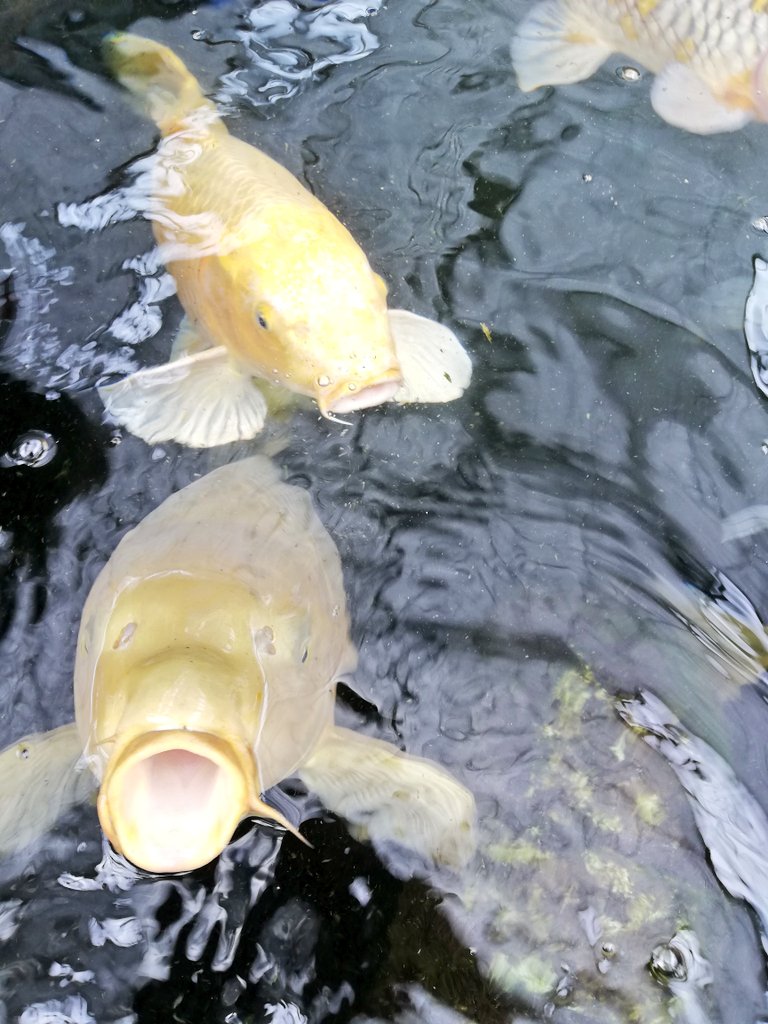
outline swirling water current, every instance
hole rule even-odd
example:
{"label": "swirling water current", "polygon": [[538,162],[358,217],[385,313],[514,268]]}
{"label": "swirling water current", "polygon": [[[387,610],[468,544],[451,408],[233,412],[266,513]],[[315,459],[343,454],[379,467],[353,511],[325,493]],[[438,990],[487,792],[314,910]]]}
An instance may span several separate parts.
{"label": "swirling water current", "polygon": [[399,850],[372,851],[302,792],[286,788],[284,813],[305,817],[312,850],[261,826],[246,826],[214,867],[170,880],[142,878],[104,848],[93,806],[74,808],[40,841],[0,861],[0,1023],[299,1022],[494,1022],[752,1024],[766,1019],[768,709],[765,696],[767,399],[754,384],[742,322],[756,255],[768,259],[767,128],[701,138],[660,122],[648,103],[650,76],[622,74],[620,57],[577,86],[520,93],[507,48],[524,0],[390,4],[352,0],[191,3],[164,0],[0,1],[0,697],[1,744],[70,720],[75,631],[88,588],[120,537],[172,492],[209,469],[254,450],[246,444],[205,452],[146,445],[107,422],[93,387],[102,377],[166,359],[181,313],[131,189],[156,135],[101,66],[98,42],[106,30],[130,28],[176,47],[226,114],[231,131],[281,160],[348,225],[390,286],[392,304],[441,318],[471,350],[475,379],[462,400],[446,407],[372,408],[344,428],[299,408],[277,428],[276,455],[289,480],[309,489],[341,552],[360,667],[339,700],[339,720],[445,764],[474,791],[479,805],[480,851],[461,874],[415,865]]}

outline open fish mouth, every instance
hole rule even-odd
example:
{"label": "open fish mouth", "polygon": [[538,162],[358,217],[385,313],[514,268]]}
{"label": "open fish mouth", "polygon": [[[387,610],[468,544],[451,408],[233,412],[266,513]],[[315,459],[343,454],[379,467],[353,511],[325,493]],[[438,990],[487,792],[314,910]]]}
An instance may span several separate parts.
{"label": "open fish mouth", "polygon": [[332,398],[330,402],[321,403],[321,409],[324,414],[331,413],[345,413],[374,406],[392,400],[400,388],[402,383],[399,375],[397,378],[366,385],[362,387],[356,387],[352,384],[346,384],[343,392]]}

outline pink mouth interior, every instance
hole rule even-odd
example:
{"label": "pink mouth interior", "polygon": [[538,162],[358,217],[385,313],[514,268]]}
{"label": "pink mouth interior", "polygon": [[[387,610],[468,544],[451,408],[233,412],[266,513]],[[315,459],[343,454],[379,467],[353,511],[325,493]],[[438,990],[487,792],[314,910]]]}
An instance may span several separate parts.
{"label": "pink mouth interior", "polygon": [[[157,753],[137,762],[126,771],[122,789],[122,811],[132,830],[140,834],[150,863],[138,865],[157,871],[171,871],[183,869],[181,862],[189,857],[191,851],[205,844],[205,839],[219,816],[219,807],[226,784],[225,772],[214,761],[186,750],[177,748]],[[131,860],[131,849],[125,853]]]}
{"label": "pink mouth interior", "polygon": [[344,413],[377,405],[392,399],[401,386],[400,381],[394,380],[364,387],[359,391],[351,391],[337,399],[329,408],[329,412]]}

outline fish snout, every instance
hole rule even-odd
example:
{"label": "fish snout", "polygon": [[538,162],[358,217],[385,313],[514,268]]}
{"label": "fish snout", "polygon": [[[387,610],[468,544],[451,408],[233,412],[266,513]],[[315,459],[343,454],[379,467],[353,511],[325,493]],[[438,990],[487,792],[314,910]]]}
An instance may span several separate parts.
{"label": "fish snout", "polygon": [[229,841],[238,823],[249,807],[249,786],[238,758],[225,742],[216,737],[184,730],[170,730],[141,736],[130,743],[107,769],[98,800],[98,811],[103,830],[116,849],[138,867],[150,872],[165,873],[192,870],[213,860]]}
{"label": "fish snout", "polygon": [[392,400],[402,385],[402,379],[397,370],[396,375],[382,380],[361,384],[351,381],[346,381],[334,390],[329,389],[327,394],[320,388],[317,398],[318,404],[324,416],[331,414],[346,413],[378,405]]}

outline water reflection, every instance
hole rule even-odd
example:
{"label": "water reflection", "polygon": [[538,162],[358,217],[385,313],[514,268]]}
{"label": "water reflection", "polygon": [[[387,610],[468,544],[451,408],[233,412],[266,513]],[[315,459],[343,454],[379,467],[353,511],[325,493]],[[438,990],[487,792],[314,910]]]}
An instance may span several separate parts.
{"label": "water reflection", "polygon": [[[516,89],[507,42],[530,5],[445,1],[410,13],[387,8],[314,21],[321,7],[257,8],[273,20],[262,30],[223,7],[116,3],[111,27],[135,27],[193,55],[211,92],[228,76],[256,84],[251,96],[228,99],[238,132],[279,158],[345,219],[394,286],[397,303],[450,321],[477,352],[476,378],[464,409],[369,411],[351,428],[330,427],[305,409],[291,417],[291,442],[279,455],[290,479],[308,486],[342,553],[361,665],[353,682],[371,732],[469,773],[484,823],[481,863],[470,876],[411,878],[413,866],[393,855],[386,866],[329,820],[316,824],[316,855],[283,843],[274,876],[251,907],[242,875],[226,897],[214,873],[161,884],[129,878],[127,889],[71,888],[71,878],[94,879],[103,855],[94,811],[75,810],[40,848],[3,865],[2,997],[10,1020],[39,1003],[103,1021],[180,1017],[440,1021],[465,1018],[619,1022],[630,1017],[751,1024],[765,1016],[764,953],[754,915],[719,888],[678,776],[614,717],[612,693],[652,689],[672,711],[709,785],[694,795],[703,807],[747,807],[738,835],[726,817],[711,817],[735,877],[750,834],[761,836],[766,770],[762,664],[764,553],[765,406],[749,371],[743,328],[768,146],[762,125],[702,140],[661,123],[645,98],[652,79],[617,76],[610,65],[587,82],[527,96]],[[80,71],[79,90],[103,105],[98,112],[62,87],[51,49],[19,50],[0,89],[2,147],[17,163],[0,181],[3,223],[21,232],[0,265],[28,267],[29,289],[3,274],[5,312],[26,301],[29,329],[3,325],[2,367],[40,391],[72,389],[92,425],[102,417],[91,388],[107,363],[122,374],[166,356],[175,327],[156,267],[138,258],[152,247],[148,225],[132,218],[87,235],[47,214],[119,187],[125,155],[149,152],[153,134],[103,76],[88,25],[62,21],[51,5],[20,26],[26,37],[59,48]],[[238,445],[214,457],[126,440],[107,451],[107,480],[57,509],[56,534],[45,541],[45,607],[36,615],[27,584],[10,573],[5,591],[21,610],[0,637],[5,674],[1,720],[4,741],[70,718],[71,643],[88,586],[123,532],[195,475],[247,451]],[[655,982],[648,964],[672,966],[668,951],[713,979],[683,991]],[[15,484],[6,497],[16,515],[33,518],[35,497]],[[446,949],[463,967],[458,988],[443,970]],[[10,443],[28,429],[57,430],[21,417]],[[255,65],[237,34],[254,30]],[[361,60],[319,64],[362,46]],[[759,907],[760,880],[750,875],[747,898]],[[28,254],[35,241],[49,253],[41,264]],[[37,293],[57,301],[35,313]],[[118,317],[143,302],[148,314]]]}

